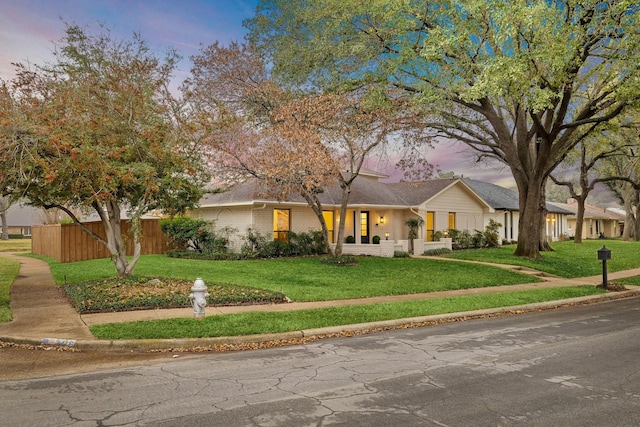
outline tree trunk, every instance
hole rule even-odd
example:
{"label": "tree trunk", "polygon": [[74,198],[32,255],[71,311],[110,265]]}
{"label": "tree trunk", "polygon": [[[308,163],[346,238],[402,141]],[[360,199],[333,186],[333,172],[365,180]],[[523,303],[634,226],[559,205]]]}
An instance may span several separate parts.
{"label": "tree trunk", "polygon": [[9,197],[7,196],[0,196],[0,220],[2,225],[1,232],[1,240],[8,240],[9,237],[8,232],[8,222],[6,213],[10,206]]}
{"label": "tree trunk", "polygon": [[342,195],[340,211],[340,220],[338,228],[338,235],[336,241],[336,245],[334,255],[336,257],[342,256],[342,252],[346,219],[347,209],[350,191],[350,187],[351,186],[344,182],[341,185],[342,191]]}
{"label": "tree trunk", "polygon": [[122,236],[120,212],[120,207],[117,202],[113,201],[106,204],[106,211],[100,207],[96,207],[104,227],[106,236],[106,245],[110,253],[110,257],[116,268],[117,274],[119,278],[126,278],[130,276],[132,269],[128,268],[128,262],[126,254],[126,245]]}
{"label": "tree trunk", "polygon": [[3,240],[8,240],[9,237],[8,232],[8,227],[6,211],[2,211],[1,213],[0,211],[0,220],[2,223],[1,237],[0,239]]}
{"label": "tree trunk", "polygon": [[[141,241],[143,237],[142,235],[141,222],[141,214],[134,214],[130,220],[131,226],[131,234],[133,238],[134,242],[134,252],[131,261],[128,262],[125,269],[125,277],[130,277],[141,255]],[[126,244],[125,246],[125,260],[126,258]]]}
{"label": "tree trunk", "polygon": [[321,231],[323,235],[324,243],[326,252],[333,255],[329,239],[329,231],[324,217],[323,208],[321,203],[317,197],[315,197],[315,194],[304,193],[303,196],[314,213],[318,219],[321,227]]}
{"label": "tree trunk", "polygon": [[520,179],[516,179],[520,195],[519,206],[520,217],[518,227],[518,242],[514,255],[534,259],[541,259],[540,250],[544,250],[541,231],[544,226],[540,204],[543,193],[542,189],[544,183],[543,179],[534,180],[530,179],[527,183]]}
{"label": "tree trunk", "polygon": [[578,206],[576,218],[576,223],[574,239],[574,243],[578,243],[578,244],[582,243],[583,227],[584,223],[585,203],[585,198],[579,196],[576,200]]}

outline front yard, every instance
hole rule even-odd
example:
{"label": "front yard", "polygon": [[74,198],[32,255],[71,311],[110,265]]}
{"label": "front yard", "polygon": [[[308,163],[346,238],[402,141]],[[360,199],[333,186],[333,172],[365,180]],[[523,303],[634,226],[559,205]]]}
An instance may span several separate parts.
{"label": "front yard", "polygon": [[[247,261],[207,261],[169,258],[161,255],[150,255],[142,257],[134,272],[148,279],[157,278],[164,281],[168,278],[178,279],[193,283],[196,277],[201,277],[207,286],[240,286],[280,293],[294,301],[319,301],[417,293],[538,282],[538,278],[505,269],[481,265],[430,259],[360,257],[357,266],[335,266],[321,263],[318,257],[287,258]],[[57,283],[82,283],[114,277],[115,271],[109,260],[102,259],[66,264],[50,261],[52,272]],[[113,286],[126,290],[125,283],[112,282]],[[185,299],[189,292],[187,285],[184,291]]]}
{"label": "front yard", "polygon": [[[318,301],[418,293],[537,282],[538,278],[511,270],[483,265],[434,259],[360,257],[358,266],[334,266],[321,263],[317,257],[242,261],[211,261],[176,259],[158,255],[142,256],[135,271],[145,285],[155,278],[154,292],[146,291],[135,280],[129,283],[114,280],[115,270],[109,260],[95,260],[66,264],[48,260],[56,282],[83,296],[75,302],[83,310],[78,301],[97,303],[92,310],[119,310],[143,307],[188,306],[189,289],[196,277],[202,277],[214,298],[209,304],[239,304],[272,303],[284,295],[294,301]],[[281,332],[303,329],[514,305],[567,298],[605,292],[592,286],[583,286],[509,292],[383,304],[373,304],[279,313],[250,312],[225,316],[211,316],[201,321],[187,319],[96,325],[91,328],[93,334],[102,339],[203,337]],[[451,257],[525,266],[563,277],[591,276],[601,273],[601,264],[595,256],[603,241],[587,241],[580,246],[570,242],[554,243],[555,252],[544,254],[543,260],[533,261],[512,257],[513,247],[455,252]],[[639,242],[605,241],[612,252],[609,271],[640,267]],[[124,306],[122,301],[137,300],[133,306]],[[239,299],[228,298],[234,292]]]}

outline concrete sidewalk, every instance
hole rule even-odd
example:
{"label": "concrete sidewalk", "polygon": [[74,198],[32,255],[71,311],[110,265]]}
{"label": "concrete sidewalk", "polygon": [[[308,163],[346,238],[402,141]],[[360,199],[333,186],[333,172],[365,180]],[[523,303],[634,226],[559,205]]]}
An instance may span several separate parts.
{"label": "concrete sidewalk", "polygon": [[[129,311],[125,312],[86,314],[80,316],[71,305],[61,288],[55,284],[48,263],[34,258],[5,253],[0,255],[20,262],[20,269],[11,291],[12,322],[0,323],[0,341],[11,342],[76,346],[80,343],[94,347],[154,347],[183,345],[191,340],[144,340],[154,342],[131,341],[127,342],[99,341],[89,332],[89,326],[98,324],[174,318],[193,318],[192,308]],[[550,277],[518,267],[499,265],[502,267],[540,276],[545,281],[537,283],[407,295],[387,296],[345,300],[247,306],[219,307],[206,307],[207,316],[211,316],[250,311],[284,311],[424,299],[531,289],[578,285],[596,285],[602,282],[601,275],[576,279],[563,279]],[[219,343],[227,341],[235,343],[244,340],[254,342],[261,340],[285,339],[297,334],[307,336],[311,333],[331,333],[346,329],[371,329],[370,325],[349,325],[319,330],[264,336],[216,338],[209,341]],[[606,299],[639,294],[638,288],[629,291],[582,298],[579,300]],[[640,268],[608,274],[610,280],[640,275]],[[414,318],[375,323],[375,327],[405,323],[415,323],[422,318]],[[472,313],[457,313],[440,316],[448,318],[468,316]],[[507,311],[511,307],[497,310],[484,310],[483,312]],[[567,301],[544,304],[563,304]],[[428,315],[429,319],[438,317]],[[197,340],[200,345],[204,340]]]}

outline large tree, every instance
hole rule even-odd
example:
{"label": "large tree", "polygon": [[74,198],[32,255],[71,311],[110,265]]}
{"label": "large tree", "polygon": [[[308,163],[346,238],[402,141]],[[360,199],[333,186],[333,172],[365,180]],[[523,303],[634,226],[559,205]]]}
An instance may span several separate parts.
{"label": "large tree", "polygon": [[638,30],[638,3],[631,1],[479,0],[426,2],[417,0],[391,1],[328,0],[320,2],[297,0],[262,0],[257,9],[256,16],[246,22],[250,40],[261,50],[270,54],[276,75],[284,79],[332,90],[353,90],[373,84],[386,84],[399,90],[423,108],[425,120],[438,135],[462,141],[477,151],[478,155],[497,159],[508,165],[515,179],[520,197],[519,236],[515,255],[538,258],[542,249],[547,249],[543,236],[545,205],[544,189],[547,179],[564,155],[602,123],[619,115],[640,94],[640,36]]}
{"label": "large tree", "polygon": [[628,144],[629,147],[625,150],[625,156],[615,156],[604,159],[598,166],[597,171],[600,176],[613,178],[604,183],[612,192],[623,206],[625,211],[625,221],[622,240],[627,241],[632,237],[640,241],[640,221],[638,217],[640,206],[640,117],[635,110],[620,123],[612,137],[622,144]]}
{"label": "large tree", "polygon": [[287,106],[294,99],[293,94],[273,82],[260,56],[248,46],[234,42],[227,47],[216,42],[202,49],[200,53],[192,57],[193,65],[190,78],[185,81],[182,87],[192,116],[197,124],[193,132],[207,144],[209,157],[219,179],[218,185],[224,187],[246,179],[250,176],[262,181],[262,195],[285,199],[292,193],[302,195],[318,218],[329,251],[328,228],[324,220],[322,204],[318,198],[318,190],[330,182],[333,175],[333,156],[320,144],[318,135],[301,124],[305,120],[295,120]]}
{"label": "large tree", "polygon": [[[140,221],[143,215],[155,209],[171,212],[179,212],[197,203],[205,179],[198,149],[188,135],[180,106],[168,88],[178,56],[169,50],[164,59],[158,58],[137,34],[130,40],[117,40],[105,29],[95,36],[75,25],[70,25],[55,52],[53,61],[31,69],[18,65],[16,79],[6,84],[8,93],[0,113],[1,175],[12,182],[13,192],[28,199],[31,204],[48,209],[57,208],[64,211],[89,234],[108,248],[119,277],[130,276],[139,258],[141,235]],[[97,214],[105,229],[105,237],[90,232],[75,214],[74,207]],[[121,227],[123,213],[127,214],[131,223],[131,235],[123,235]],[[134,242],[133,259],[127,259],[126,249],[127,239]]]}
{"label": "large tree", "polygon": [[[619,138],[620,130],[617,126],[594,135],[590,138],[583,140],[565,158],[561,166],[557,171],[550,175],[550,179],[556,184],[567,188],[571,197],[576,201],[577,205],[576,223],[574,243],[582,243],[582,235],[586,201],[588,197],[598,184],[621,180],[629,177],[611,174],[612,170],[600,166],[604,162],[611,165],[629,161],[629,152],[638,147],[636,143]],[[606,169],[610,173],[603,173]],[[564,175],[560,175],[564,169]]]}
{"label": "large tree", "polygon": [[[319,195],[326,187],[339,186],[342,191],[341,204],[341,218],[345,217],[351,186],[371,152],[384,145],[390,135],[406,139],[409,134],[417,139],[423,135],[413,130],[421,128],[409,122],[414,115],[408,108],[400,114],[394,106],[404,100],[394,99],[383,91],[372,88],[358,92],[321,94],[306,90],[290,90],[274,81],[259,55],[250,46],[233,43],[226,47],[214,42],[193,58],[194,65],[191,78],[185,82],[183,88],[197,122],[201,124],[199,132],[208,142],[217,158],[216,162],[232,177],[249,175],[264,181],[264,193],[285,200],[292,192],[303,197],[316,215],[328,244],[328,229]],[[338,230],[334,255],[341,256],[345,221],[340,221]]]}

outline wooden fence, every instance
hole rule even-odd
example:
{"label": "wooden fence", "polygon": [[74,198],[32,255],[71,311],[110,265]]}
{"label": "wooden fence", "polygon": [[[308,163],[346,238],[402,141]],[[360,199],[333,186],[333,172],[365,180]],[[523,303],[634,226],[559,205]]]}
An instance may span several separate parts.
{"label": "wooden fence", "polygon": [[[110,257],[110,254],[106,246],[91,237],[77,224],[54,224],[52,225],[33,225],[32,230],[32,253],[51,257],[63,263]],[[171,245],[168,239],[162,232],[157,219],[144,219],[141,225],[142,229],[141,254],[161,254],[170,249]],[[127,244],[127,255],[133,255],[133,241],[129,238],[130,224],[126,221],[122,222],[122,232]],[[84,223],[89,229],[101,237],[105,237],[104,228],[101,221]]]}

